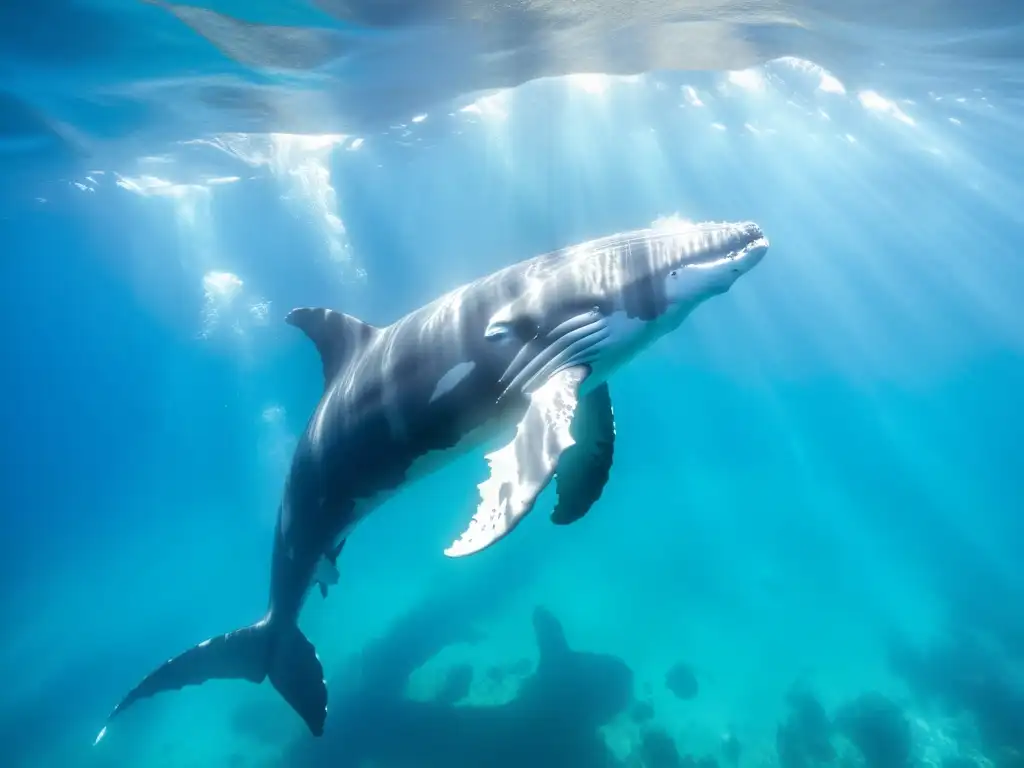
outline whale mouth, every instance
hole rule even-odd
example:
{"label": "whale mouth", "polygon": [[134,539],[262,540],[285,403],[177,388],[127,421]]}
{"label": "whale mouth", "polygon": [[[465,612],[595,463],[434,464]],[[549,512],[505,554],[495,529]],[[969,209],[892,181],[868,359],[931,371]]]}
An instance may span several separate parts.
{"label": "whale mouth", "polygon": [[770,244],[767,237],[761,234],[729,257],[729,261],[738,262],[742,261],[746,262],[750,262],[750,266],[761,260],[767,252]]}
{"label": "whale mouth", "polygon": [[717,249],[708,254],[706,258],[694,260],[687,264],[687,268],[707,269],[730,265],[737,271],[750,269],[762,259],[768,250],[770,244],[768,239],[759,226],[753,223],[744,224],[743,226],[722,244],[723,248]]}

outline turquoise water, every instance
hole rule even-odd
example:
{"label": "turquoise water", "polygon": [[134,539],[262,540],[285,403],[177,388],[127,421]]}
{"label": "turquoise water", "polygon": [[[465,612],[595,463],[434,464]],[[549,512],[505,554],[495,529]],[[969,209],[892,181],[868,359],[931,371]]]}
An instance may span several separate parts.
{"label": "turquoise water", "polygon": [[[195,9],[112,3],[55,4],[45,26],[14,9],[0,11],[2,198],[4,366],[0,674],[0,764],[15,766],[351,766],[355,768],[559,766],[778,768],[1024,766],[1024,460],[1024,347],[1020,58],[1024,11],[979,2],[970,13],[938,3],[839,12],[821,3],[764,5],[775,17],[740,26],[729,3],[700,11],[718,26],[690,29],[681,6],[616,35],[612,6],[539,34],[536,17],[488,17],[480,29],[442,4],[404,4],[221,3],[212,10],[277,28],[241,27]],[[270,686],[217,680],[136,703],[92,746],[112,706],[155,665],[206,638],[253,622],[265,609],[271,534],[291,451],[320,395],[322,374],[314,347],[282,318],[294,306],[329,306],[383,326],[455,286],[532,255],[669,218],[758,221],[773,243],[763,262],[610,381],[618,429],[615,462],[605,493],[585,519],[567,528],[550,525],[551,490],[514,534],[475,558],[448,559],[441,553],[470,520],[488,464],[475,452],[390,502],[362,524],[339,559],[340,581],[325,601],[314,593],[301,618],[327,672],[330,702],[325,736],[316,740]],[[269,85],[306,97],[260,111],[248,99]],[[495,71],[490,53],[507,47],[532,66]]]}

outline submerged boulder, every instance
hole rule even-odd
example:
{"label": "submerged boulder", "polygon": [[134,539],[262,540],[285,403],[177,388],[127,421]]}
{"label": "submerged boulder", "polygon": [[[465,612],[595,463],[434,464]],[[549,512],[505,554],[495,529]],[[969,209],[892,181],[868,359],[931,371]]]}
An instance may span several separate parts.
{"label": "submerged boulder", "polygon": [[740,760],[742,749],[739,739],[733,733],[728,733],[722,736],[721,747],[722,756],[728,765],[736,767]]}
{"label": "submerged boulder", "polygon": [[831,741],[831,723],[823,706],[814,694],[801,688],[795,688],[787,695],[786,700],[791,710],[787,719],[778,726],[776,737],[776,747],[780,764],[784,768],[812,768],[835,761],[836,753]]}
{"label": "submerged boulder", "polygon": [[681,768],[682,760],[675,742],[668,733],[660,729],[651,729],[643,734],[640,749],[640,763],[646,768]]}
{"label": "submerged boulder", "polygon": [[444,681],[437,694],[435,700],[444,704],[453,704],[468,696],[473,678],[473,669],[471,665],[463,663],[452,667],[448,671]]}
{"label": "submerged boulder", "polygon": [[690,700],[696,697],[699,691],[699,686],[694,670],[688,665],[681,662],[673,666],[666,675],[665,682],[667,688],[681,700]]}
{"label": "submerged boulder", "polygon": [[650,702],[644,701],[635,701],[630,710],[630,715],[634,722],[641,723],[646,723],[653,719],[654,715],[654,709]]}
{"label": "submerged boulder", "polygon": [[912,740],[910,723],[900,706],[880,693],[873,692],[864,694],[839,708],[835,716],[835,726],[860,752],[869,768],[906,768],[910,763]]}

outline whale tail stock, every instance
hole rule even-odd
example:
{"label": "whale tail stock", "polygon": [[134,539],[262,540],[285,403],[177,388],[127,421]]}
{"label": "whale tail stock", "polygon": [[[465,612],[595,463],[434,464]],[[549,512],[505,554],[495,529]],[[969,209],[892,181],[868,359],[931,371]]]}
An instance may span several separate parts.
{"label": "whale tail stock", "polygon": [[322,735],[326,718],[327,694],[323,670],[313,645],[303,634],[294,621],[275,621],[269,615],[261,621],[233,632],[208,639],[164,663],[152,672],[124,697],[109,715],[107,724],[96,738],[94,745],[105,736],[110,722],[136,701],[167,691],[200,684],[211,679],[246,679],[258,684],[269,677],[271,684],[300,716],[315,736]]}

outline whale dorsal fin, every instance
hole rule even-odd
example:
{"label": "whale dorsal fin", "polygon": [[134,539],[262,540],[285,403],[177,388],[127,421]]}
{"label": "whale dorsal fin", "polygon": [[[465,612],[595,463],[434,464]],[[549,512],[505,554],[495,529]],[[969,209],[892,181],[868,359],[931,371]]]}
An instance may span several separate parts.
{"label": "whale dorsal fin", "polygon": [[349,315],[325,308],[306,307],[294,309],[286,316],[285,321],[303,331],[315,344],[322,361],[325,385],[331,381],[372,339],[380,329]]}

